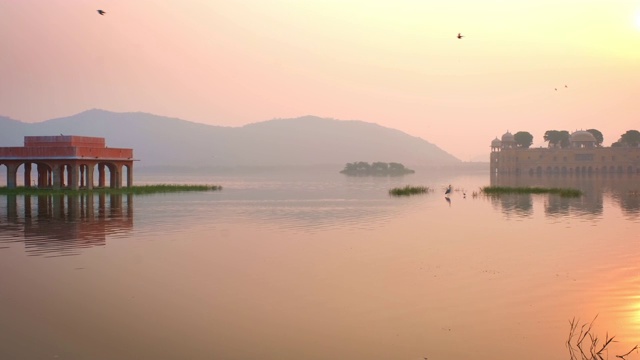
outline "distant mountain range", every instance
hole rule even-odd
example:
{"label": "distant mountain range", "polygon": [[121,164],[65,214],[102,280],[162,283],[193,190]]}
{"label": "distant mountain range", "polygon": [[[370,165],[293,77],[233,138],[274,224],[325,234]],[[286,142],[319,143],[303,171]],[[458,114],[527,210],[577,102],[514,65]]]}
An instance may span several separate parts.
{"label": "distant mountain range", "polygon": [[104,137],[108,147],[134,148],[134,158],[142,160],[135,166],[144,167],[178,166],[191,167],[284,166],[321,165],[337,165],[340,170],[346,163],[359,161],[370,162],[397,162],[409,166],[443,166],[460,164],[460,160],[427,141],[400,131],[361,121],[346,121],[308,116],[292,119],[277,119],[236,127],[225,127],[208,125],[144,113],[118,113],[94,109],[68,117],[53,119],[38,123],[26,123],[0,116],[0,146],[23,146],[23,136],[44,135],[71,135]]}

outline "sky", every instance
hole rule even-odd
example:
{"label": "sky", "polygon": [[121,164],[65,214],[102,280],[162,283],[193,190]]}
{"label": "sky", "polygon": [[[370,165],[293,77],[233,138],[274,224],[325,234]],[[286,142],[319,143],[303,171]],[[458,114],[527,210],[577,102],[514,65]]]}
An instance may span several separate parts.
{"label": "sky", "polygon": [[145,112],[213,125],[237,126],[278,118],[293,118],[306,115],[372,122],[423,138],[464,161],[488,157],[490,141],[506,132],[529,131],[534,137],[533,146],[544,146],[544,131],[594,129],[602,131],[607,147],[629,129],[640,129],[640,0],[439,0],[11,0],[0,0],[0,115],[26,122],[39,122],[96,108],[117,112]]}

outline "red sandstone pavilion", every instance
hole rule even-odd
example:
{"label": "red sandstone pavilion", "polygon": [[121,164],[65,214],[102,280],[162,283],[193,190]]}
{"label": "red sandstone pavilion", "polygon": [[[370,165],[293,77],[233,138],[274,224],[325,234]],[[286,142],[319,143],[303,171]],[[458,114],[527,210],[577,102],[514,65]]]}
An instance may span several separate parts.
{"label": "red sandstone pavilion", "polygon": [[[105,168],[109,169],[109,188],[122,188],[122,171],[127,170],[127,187],[131,187],[133,183],[133,149],[106,147],[105,139],[99,137],[69,136],[62,135],[58,136],[24,136],[24,147],[0,147],[0,165],[7,166],[7,188],[16,188],[18,184],[18,168],[24,164],[24,187],[31,187],[33,183],[37,183],[37,188],[51,188],[55,189],[68,188],[75,190],[82,188],[87,189],[94,189],[94,173],[97,166],[98,173],[98,187],[102,188],[106,185]],[[31,176],[33,163],[37,166],[37,180],[32,181]]]}

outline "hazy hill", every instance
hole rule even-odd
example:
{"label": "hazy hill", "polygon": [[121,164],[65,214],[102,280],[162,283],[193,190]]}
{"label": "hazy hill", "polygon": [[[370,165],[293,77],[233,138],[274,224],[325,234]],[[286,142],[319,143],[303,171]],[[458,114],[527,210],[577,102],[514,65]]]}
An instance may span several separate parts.
{"label": "hazy hill", "polygon": [[142,161],[136,166],[286,166],[332,164],[343,166],[346,162],[363,161],[400,162],[407,166],[450,165],[460,163],[458,159],[423,139],[411,136],[400,131],[361,121],[344,121],[307,116],[294,119],[278,119],[251,124],[241,127],[224,127],[207,125],[144,113],[117,113],[100,110],[90,110],[69,117],[53,119],[39,123],[24,123],[0,116],[0,146],[22,146],[24,135],[75,135],[104,137],[109,147],[129,147],[134,149],[134,156]]}

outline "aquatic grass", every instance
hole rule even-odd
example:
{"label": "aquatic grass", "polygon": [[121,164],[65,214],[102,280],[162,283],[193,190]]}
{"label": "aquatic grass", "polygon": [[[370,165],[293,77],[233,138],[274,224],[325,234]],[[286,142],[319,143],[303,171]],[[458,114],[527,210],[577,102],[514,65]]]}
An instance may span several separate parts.
{"label": "aquatic grass", "polygon": [[[581,359],[603,360],[602,353],[608,350],[608,346],[614,341],[615,336],[609,337],[608,332],[607,331],[604,340],[600,344],[600,340],[598,337],[593,331],[593,325],[598,316],[597,314],[592,321],[584,324],[580,327],[580,333],[576,335],[579,322],[575,317],[569,321],[570,327],[569,336],[567,341],[567,345],[571,360],[578,359],[576,352],[579,351]],[[638,350],[638,345],[636,345],[630,350],[626,354],[616,355],[616,357],[624,360],[631,353]],[[575,339],[575,344],[571,344],[573,339]],[[584,342],[587,336],[589,340]]]}
{"label": "aquatic grass", "polygon": [[188,192],[197,191],[218,191],[222,190],[222,186],[216,185],[193,185],[171,184],[155,184],[153,185],[141,185],[129,187],[123,187],[118,189],[108,188],[79,189],[75,190],[64,188],[58,189],[26,187],[19,187],[11,189],[4,187],[0,187],[0,195],[69,195],[92,194],[129,194],[140,195],[166,193]]}
{"label": "aquatic grass", "polygon": [[578,189],[568,188],[556,188],[534,187],[516,187],[494,186],[486,186],[481,188],[482,192],[489,195],[512,194],[553,194],[558,195],[562,197],[578,197],[582,195],[582,191]]}
{"label": "aquatic grass", "polygon": [[405,187],[401,187],[395,188],[389,190],[389,194],[392,196],[407,196],[425,193],[432,191],[429,187],[420,186],[416,186],[406,185]]}

